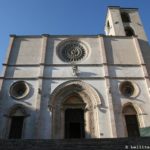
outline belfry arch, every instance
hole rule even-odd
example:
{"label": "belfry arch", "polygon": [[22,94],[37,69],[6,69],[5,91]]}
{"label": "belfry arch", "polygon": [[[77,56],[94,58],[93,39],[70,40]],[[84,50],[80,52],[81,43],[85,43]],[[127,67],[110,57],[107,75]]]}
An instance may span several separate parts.
{"label": "belfry arch", "polygon": [[71,80],[73,81],[68,81],[63,83],[57,87],[56,88],[52,93],[50,97],[49,106],[49,108],[52,112],[52,138],[57,139],[61,139],[65,138],[65,126],[66,122],[65,117],[65,113],[69,110],[79,110],[83,111],[84,123],[84,133],[84,138],[99,138],[100,136],[99,121],[98,108],[101,103],[100,98],[96,90],[90,85],[82,81],[78,80]]}

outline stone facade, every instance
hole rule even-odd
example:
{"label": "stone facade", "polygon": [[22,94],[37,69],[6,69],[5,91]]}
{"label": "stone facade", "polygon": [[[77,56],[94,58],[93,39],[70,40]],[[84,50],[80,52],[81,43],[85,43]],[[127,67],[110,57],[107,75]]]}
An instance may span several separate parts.
{"label": "stone facade", "polygon": [[[82,35],[78,36],[58,35],[23,36],[11,35],[7,54],[3,69],[3,73],[0,79],[1,84],[0,101],[0,138],[9,138],[10,130],[13,116],[24,116],[22,132],[22,138],[29,139],[61,139],[65,138],[65,112],[68,108],[73,109],[80,109],[84,110],[84,122],[85,138],[105,138],[126,137],[128,136],[124,112],[123,109],[129,106],[133,108],[137,117],[139,130],[141,136],[149,136],[150,118],[150,95],[149,90],[150,86],[149,77],[149,68],[150,64],[148,60],[150,56],[149,51],[149,45],[140,20],[137,9],[126,9],[118,7],[109,7],[106,22],[109,20],[110,32],[105,26],[106,35]],[[128,25],[134,27],[135,36],[126,36],[120,14],[121,11],[127,11],[131,16],[131,23]],[[133,86],[127,89],[127,96],[126,93],[126,88],[122,87],[122,84],[128,82]],[[130,115],[134,114],[133,110],[128,112]],[[66,45],[72,42],[72,45]]]}

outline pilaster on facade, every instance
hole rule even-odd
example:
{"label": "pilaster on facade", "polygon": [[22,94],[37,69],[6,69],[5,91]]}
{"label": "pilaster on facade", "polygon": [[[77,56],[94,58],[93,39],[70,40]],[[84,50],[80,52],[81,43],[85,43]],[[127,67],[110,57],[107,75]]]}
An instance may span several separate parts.
{"label": "pilaster on facade", "polygon": [[143,73],[144,79],[146,83],[149,94],[150,97],[150,79],[148,74],[146,65],[143,57],[139,43],[137,38],[135,37],[133,37],[133,39],[137,53],[139,59],[139,63],[140,62]]}
{"label": "pilaster on facade", "polygon": [[104,40],[103,38],[99,38],[101,47],[100,47],[102,54],[103,58],[102,56],[103,62],[105,65],[103,65],[104,72],[105,78],[105,83],[107,88],[106,92],[107,96],[107,99],[106,97],[109,107],[109,112],[110,122],[109,120],[111,131],[111,136],[113,137],[117,137],[116,125],[115,120],[114,108],[113,103],[113,99],[110,91],[111,87],[110,81],[107,77],[109,76],[109,73],[107,63],[107,58],[105,49]]}
{"label": "pilaster on facade", "polygon": [[[41,109],[42,105],[42,95],[44,94],[43,91],[44,93],[43,88],[44,86],[43,85],[44,79],[43,78],[39,78],[38,83],[39,81],[38,94],[36,102],[36,110],[38,110],[38,112],[36,116],[37,116],[36,119],[36,134],[35,136],[37,139],[41,137],[41,134],[42,130],[41,132],[42,120],[42,116],[41,112],[42,113]],[[41,64],[44,64],[45,62],[46,53],[47,49],[48,35],[44,35],[46,34],[42,35],[42,40],[41,55]],[[44,73],[45,67],[44,65],[40,65],[40,76],[43,77],[44,77]]]}
{"label": "pilaster on facade", "polygon": [[10,35],[9,45],[7,51],[5,60],[4,64],[5,64],[7,65],[3,65],[3,70],[1,76],[4,77],[8,74],[7,73],[8,65],[11,64],[10,59],[11,59],[11,55],[13,52],[12,51],[14,43],[16,36],[17,35]]}

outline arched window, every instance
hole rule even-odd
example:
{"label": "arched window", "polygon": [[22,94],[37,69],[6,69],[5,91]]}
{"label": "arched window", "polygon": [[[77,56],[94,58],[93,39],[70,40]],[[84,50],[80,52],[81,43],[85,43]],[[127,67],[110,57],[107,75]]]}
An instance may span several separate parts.
{"label": "arched window", "polygon": [[25,115],[24,111],[21,109],[20,108],[13,110],[11,113],[10,120],[10,124],[8,138],[11,139],[20,139],[22,138],[23,128],[24,123]]}
{"label": "arched window", "polygon": [[131,27],[127,27],[126,26],[125,31],[126,36],[134,36],[135,35],[134,31]]}
{"label": "arched window", "polygon": [[128,137],[139,137],[140,135],[139,130],[139,126],[137,117],[137,113],[133,106],[132,105],[128,105],[124,107],[123,110],[124,119],[125,119],[127,133]]}
{"label": "arched window", "polygon": [[130,22],[130,18],[128,13],[124,12],[121,12],[121,15],[122,21],[126,23]]}
{"label": "arched window", "polygon": [[107,28],[110,29],[110,24],[108,20],[107,23]]}

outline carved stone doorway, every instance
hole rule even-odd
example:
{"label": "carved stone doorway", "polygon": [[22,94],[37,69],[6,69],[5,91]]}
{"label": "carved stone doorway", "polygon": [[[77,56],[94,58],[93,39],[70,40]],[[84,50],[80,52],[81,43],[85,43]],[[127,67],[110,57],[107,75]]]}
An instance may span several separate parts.
{"label": "carved stone doorway", "polygon": [[52,113],[52,138],[54,139],[75,138],[99,138],[100,136],[99,121],[98,112],[98,108],[100,104],[100,98],[97,92],[88,84],[82,81],[76,80],[71,80],[73,81],[68,81],[63,83],[57,87],[56,88],[51,95],[49,103],[49,108]]}
{"label": "carved stone doorway", "polygon": [[85,136],[84,121],[84,110],[82,109],[66,109],[65,114],[65,138],[84,138]]}

